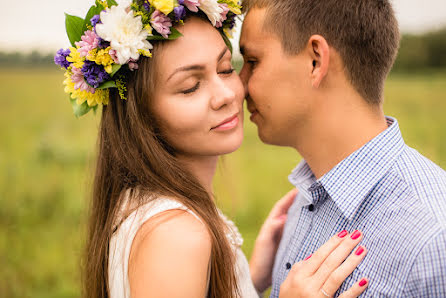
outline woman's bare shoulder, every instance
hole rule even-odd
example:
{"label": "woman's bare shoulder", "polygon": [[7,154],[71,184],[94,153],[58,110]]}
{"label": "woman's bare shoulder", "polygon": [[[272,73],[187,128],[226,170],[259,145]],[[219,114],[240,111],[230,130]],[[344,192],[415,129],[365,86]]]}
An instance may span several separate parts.
{"label": "woman's bare shoulder", "polygon": [[129,279],[132,297],[204,297],[206,293],[207,277],[211,248],[211,238],[206,225],[188,211],[175,209],[162,212],[146,221],[138,231],[132,245],[129,261]]}

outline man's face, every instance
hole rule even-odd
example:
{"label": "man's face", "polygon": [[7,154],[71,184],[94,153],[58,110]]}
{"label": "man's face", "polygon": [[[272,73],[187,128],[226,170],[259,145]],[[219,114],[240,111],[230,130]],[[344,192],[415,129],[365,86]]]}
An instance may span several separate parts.
{"label": "man's face", "polygon": [[305,54],[305,50],[298,54],[286,54],[277,35],[263,31],[263,22],[265,15],[265,9],[254,8],[249,11],[244,21],[240,41],[240,46],[244,59],[244,65],[240,74],[245,87],[246,97],[248,109],[251,113],[251,121],[257,125],[260,139],[265,143],[283,146],[291,146],[295,145],[298,128],[304,125],[311,106],[310,94],[311,88],[310,76],[312,68],[312,62]]}

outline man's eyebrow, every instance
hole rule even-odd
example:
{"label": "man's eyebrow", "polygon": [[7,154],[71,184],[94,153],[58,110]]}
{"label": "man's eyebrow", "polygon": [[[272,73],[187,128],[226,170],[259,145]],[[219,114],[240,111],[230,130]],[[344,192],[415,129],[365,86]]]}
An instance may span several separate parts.
{"label": "man's eyebrow", "polygon": [[[200,70],[204,70],[206,66],[202,65],[196,64],[194,65],[190,65],[181,67],[176,69],[169,77],[166,82],[170,80],[173,76],[179,72],[187,71]],[[217,61],[220,61],[224,56],[229,49],[226,46],[221,52],[218,57]]]}

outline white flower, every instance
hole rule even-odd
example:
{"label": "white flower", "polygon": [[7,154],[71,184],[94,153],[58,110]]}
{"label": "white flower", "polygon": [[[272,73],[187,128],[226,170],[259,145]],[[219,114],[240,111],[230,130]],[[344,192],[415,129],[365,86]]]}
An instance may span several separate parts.
{"label": "white flower", "polygon": [[119,64],[127,64],[131,59],[138,60],[140,55],[138,50],[143,50],[148,51],[154,47],[146,40],[148,33],[144,28],[140,16],[135,17],[132,11],[127,11],[125,5],[120,5],[116,6],[113,6],[100,13],[101,24],[96,24],[96,33],[103,39],[110,42],[111,48],[116,51],[116,56]]}
{"label": "white flower", "polygon": [[223,9],[216,0],[200,0],[200,4],[199,8],[206,14],[208,18],[211,22],[213,26],[216,26],[217,22],[221,22],[222,20],[222,15]]}

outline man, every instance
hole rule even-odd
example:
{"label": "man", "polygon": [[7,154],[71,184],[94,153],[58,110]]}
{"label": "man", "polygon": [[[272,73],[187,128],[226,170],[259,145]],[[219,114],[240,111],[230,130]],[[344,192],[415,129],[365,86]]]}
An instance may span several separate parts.
{"label": "man", "polygon": [[240,75],[246,86],[248,109],[262,141],[268,144],[294,147],[304,158],[288,178],[300,191],[290,209],[280,245],[275,259],[271,297],[278,297],[281,285],[293,264],[308,257],[333,234],[344,229],[351,231],[358,229],[364,233],[363,245],[369,250],[366,258],[343,284],[337,293],[343,292],[362,276],[367,276],[371,282],[364,296],[377,297],[446,297],[446,172],[404,143],[396,119],[383,116],[383,94],[384,82],[396,56],[399,43],[398,25],[389,0],[361,0],[351,1],[329,0],[247,0],[243,3],[246,14],[241,35],[240,46],[245,63]]}

